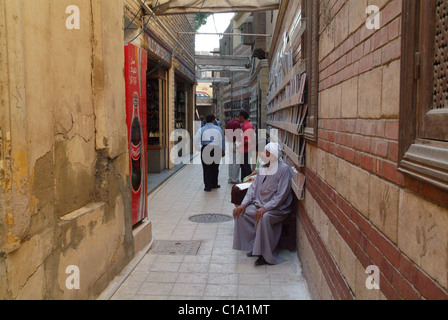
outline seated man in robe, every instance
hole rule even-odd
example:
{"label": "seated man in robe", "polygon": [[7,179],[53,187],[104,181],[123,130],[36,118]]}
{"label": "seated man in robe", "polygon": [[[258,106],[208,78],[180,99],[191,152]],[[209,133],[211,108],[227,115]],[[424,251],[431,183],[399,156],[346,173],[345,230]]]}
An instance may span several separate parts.
{"label": "seated man in robe", "polygon": [[282,149],[278,143],[271,143],[266,146],[264,158],[258,174],[248,191],[241,205],[236,208],[233,213],[235,221],[234,244],[234,250],[250,251],[249,256],[259,257],[255,264],[259,266],[268,264],[273,265],[279,264],[284,261],[274,253],[278,244],[282,230],[282,222],[287,218],[291,211],[290,206],[292,202],[291,183],[292,175],[291,170],[283,161],[280,157]]}
{"label": "seated man in robe", "polygon": [[[240,188],[241,184],[238,184],[233,186],[231,194],[231,203],[235,205],[235,207],[236,207],[240,206],[246,195],[247,195],[248,189],[241,190]],[[243,184],[251,183],[256,180],[255,179],[257,175],[261,165],[261,158],[264,153],[264,149],[263,152],[258,153],[256,166],[253,173],[245,178],[243,181]],[[255,150],[259,150],[258,146],[260,145],[257,142],[257,149]]]}

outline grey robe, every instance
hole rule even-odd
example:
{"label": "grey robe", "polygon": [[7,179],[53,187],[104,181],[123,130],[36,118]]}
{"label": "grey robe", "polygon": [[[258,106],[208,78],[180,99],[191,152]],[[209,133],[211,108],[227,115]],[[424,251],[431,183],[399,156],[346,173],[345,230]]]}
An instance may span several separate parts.
{"label": "grey robe", "polygon": [[[278,168],[275,173],[266,175],[266,171],[261,170],[253,183],[249,189],[242,205],[248,205],[244,214],[235,220],[234,243],[233,249],[244,251],[252,251],[253,255],[258,256],[263,256],[266,261],[271,264],[279,264],[283,262],[274,252],[278,244],[281,234],[282,228],[282,222],[287,218],[291,211],[290,206],[292,202],[291,184],[292,174],[291,170],[281,159],[278,163]],[[263,207],[267,210],[262,219],[257,223],[254,218],[257,210]]]}

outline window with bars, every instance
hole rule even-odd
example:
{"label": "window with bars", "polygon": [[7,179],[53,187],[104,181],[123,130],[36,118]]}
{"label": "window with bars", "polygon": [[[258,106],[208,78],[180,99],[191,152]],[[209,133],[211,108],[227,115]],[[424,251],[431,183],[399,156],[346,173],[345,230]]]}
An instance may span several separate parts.
{"label": "window with bars", "polygon": [[403,1],[402,50],[400,113],[400,171],[444,189],[448,189],[448,45],[448,2],[444,0],[420,0],[416,1]]}
{"label": "window with bars", "polygon": [[436,15],[435,22],[435,35],[434,42],[435,46],[434,63],[433,61],[434,69],[434,96],[433,101],[435,109],[448,109],[448,30],[448,2],[446,1],[439,0],[436,5],[435,14]]}

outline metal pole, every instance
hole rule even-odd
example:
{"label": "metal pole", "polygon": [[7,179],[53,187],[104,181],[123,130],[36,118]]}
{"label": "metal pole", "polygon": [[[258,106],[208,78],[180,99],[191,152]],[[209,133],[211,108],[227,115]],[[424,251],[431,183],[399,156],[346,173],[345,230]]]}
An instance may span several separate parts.
{"label": "metal pole", "polygon": [[191,32],[186,32],[178,31],[179,34],[187,34],[202,35],[217,36],[215,35],[222,36],[247,36],[266,37],[272,37],[272,35],[270,34],[259,34],[241,33],[209,33]]}

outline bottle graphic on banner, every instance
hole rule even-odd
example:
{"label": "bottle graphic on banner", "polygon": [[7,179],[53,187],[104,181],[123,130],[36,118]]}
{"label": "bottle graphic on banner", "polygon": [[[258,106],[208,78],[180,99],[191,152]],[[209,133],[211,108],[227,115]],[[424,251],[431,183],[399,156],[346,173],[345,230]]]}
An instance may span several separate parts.
{"label": "bottle graphic on banner", "polygon": [[132,173],[131,171],[132,179],[132,187],[134,192],[138,192],[140,190],[142,182],[142,162],[141,164],[142,156],[142,139],[141,124],[139,114],[139,97],[137,93],[134,93],[133,98],[133,110],[131,130],[131,165]]}
{"label": "bottle graphic on banner", "polygon": [[146,51],[131,44],[125,44],[125,68],[126,90],[126,119],[128,132],[130,180],[132,196],[132,221],[133,227],[147,217],[147,148],[146,95],[146,86],[147,56]]}

